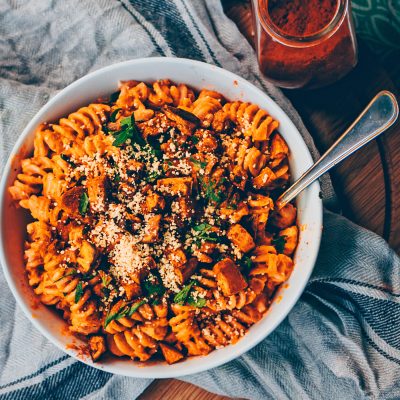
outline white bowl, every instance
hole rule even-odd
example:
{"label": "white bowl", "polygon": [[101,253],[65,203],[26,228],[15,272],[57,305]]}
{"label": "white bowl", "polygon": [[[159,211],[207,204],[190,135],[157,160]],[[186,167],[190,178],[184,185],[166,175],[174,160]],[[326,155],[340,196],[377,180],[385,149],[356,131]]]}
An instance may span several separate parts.
{"label": "white bowl", "polygon": [[239,76],[215,66],[187,59],[171,58],[147,58],[118,63],[91,73],[73,83],[61,91],[40,110],[26,127],[15,146],[5,168],[0,185],[0,260],[10,289],[29,320],[53,343],[68,354],[92,366],[112,373],[134,377],[151,378],[176,377],[195,373],[221,365],[241,355],[256,345],[272,332],[288,314],[302,293],[312,272],[319,248],[322,226],[322,205],[319,195],[319,183],[315,183],[297,197],[298,219],[300,230],[300,240],[295,256],[295,268],[287,283],[279,290],[269,311],[237,344],[211,352],[208,356],[190,358],[180,363],[169,365],[162,363],[143,365],[128,360],[109,357],[95,363],[88,358],[83,359],[78,350],[70,347],[72,342],[74,347],[84,344],[74,337],[65,335],[67,325],[54,311],[38,302],[32,290],[29,286],[24,272],[23,245],[28,217],[26,211],[15,207],[7,189],[15,178],[18,171],[20,159],[30,155],[33,148],[33,140],[35,128],[44,121],[54,121],[101,96],[107,95],[117,90],[118,81],[125,80],[152,81],[163,78],[168,78],[176,82],[186,83],[198,89],[204,88],[213,89],[221,93],[229,100],[242,100],[252,102],[267,110],[280,124],[279,131],[288,144],[291,152],[289,160],[293,179],[297,179],[312,163],[311,155],[296,127],[282,109],[266,94]]}

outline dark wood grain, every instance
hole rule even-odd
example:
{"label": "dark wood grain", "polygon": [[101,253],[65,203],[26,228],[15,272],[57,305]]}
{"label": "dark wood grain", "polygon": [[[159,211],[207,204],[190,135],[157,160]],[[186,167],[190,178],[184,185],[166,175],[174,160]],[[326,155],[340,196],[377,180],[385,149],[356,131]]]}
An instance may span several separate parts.
{"label": "dark wood grain", "polygon": [[[355,154],[333,169],[331,176],[343,213],[353,221],[383,236],[398,253],[400,249],[400,125],[398,122],[385,134],[365,147],[362,151]],[[327,88],[311,91],[285,91],[285,95],[291,100],[313,137],[320,152],[324,152],[351,123],[369,102],[377,92],[383,89],[391,90],[398,98],[398,90],[385,69],[380,65],[379,60],[360,42],[359,64],[350,74],[339,82]],[[140,400],[224,400],[228,398],[210,393],[193,385],[172,379],[155,381],[141,396]],[[225,12],[237,25],[249,42],[253,42],[250,4],[245,0],[223,0]],[[392,69],[400,73],[399,65]]]}

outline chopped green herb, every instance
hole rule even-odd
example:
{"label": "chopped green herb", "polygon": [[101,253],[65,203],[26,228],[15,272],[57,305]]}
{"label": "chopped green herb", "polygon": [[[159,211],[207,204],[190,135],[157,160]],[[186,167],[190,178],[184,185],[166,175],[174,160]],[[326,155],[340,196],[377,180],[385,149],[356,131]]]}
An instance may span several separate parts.
{"label": "chopped green herb", "polygon": [[144,179],[146,182],[151,183],[155,182],[156,180],[162,176],[162,173],[161,173],[157,171],[153,171],[149,173],[148,173],[146,177]]}
{"label": "chopped green herb", "polygon": [[197,232],[208,231],[210,230],[212,226],[206,223],[203,223],[199,225],[193,227],[193,230]]}
{"label": "chopped green herb", "polygon": [[279,236],[275,238],[272,241],[272,245],[277,249],[275,250],[279,253],[283,253],[285,244],[286,244],[286,237],[284,234],[283,236]]}
{"label": "chopped green herb", "polygon": [[64,154],[60,154],[60,157],[69,164],[73,167],[77,166],[76,165],[75,163],[71,161],[70,157]]}
{"label": "chopped green herb", "polygon": [[66,277],[71,276],[76,274],[78,272],[74,269],[64,275],[58,279],[52,282],[54,282],[54,283],[58,282]]}
{"label": "chopped green herb", "polygon": [[113,141],[113,146],[118,147],[125,143],[130,137],[129,133],[126,131],[122,131],[116,136],[114,142]]}
{"label": "chopped green herb", "polygon": [[113,145],[117,147],[122,145],[124,143],[129,139],[134,143],[136,143],[140,146],[145,146],[146,144],[145,140],[141,137],[139,132],[135,124],[134,113],[132,115],[121,120],[120,122],[122,129],[118,132],[114,141]]}
{"label": "chopped green herb", "polygon": [[108,314],[105,320],[104,324],[104,328],[106,328],[110,322],[114,320],[118,320],[127,316],[131,317],[138,308],[142,305],[146,303],[146,300],[142,300],[138,302],[132,305],[133,306],[126,305],[120,308],[117,312],[112,314]]}
{"label": "chopped green herb", "polygon": [[201,169],[204,169],[207,165],[208,163],[207,162],[203,162],[196,159],[192,157],[190,157],[190,161],[197,167]]}
{"label": "chopped green herb", "polygon": [[[204,193],[205,198],[209,199],[211,201],[216,203],[220,203],[223,201],[224,197],[222,190],[217,190],[217,186],[215,182],[212,181],[206,182],[203,179],[199,178],[199,181],[201,185],[202,190]],[[224,183],[224,179],[221,179],[220,183]]]}
{"label": "chopped green herb", "polygon": [[161,296],[165,293],[165,289],[163,285],[162,284],[150,282],[149,279],[146,279],[143,283],[143,285],[147,295],[149,296],[154,295]]}
{"label": "chopped green herb", "polygon": [[84,233],[82,234],[86,234],[85,235],[89,233],[91,229],[91,226],[87,224],[88,225],[85,225],[82,232]]}
{"label": "chopped green herb", "polygon": [[89,200],[88,196],[86,192],[82,192],[84,193],[81,195],[79,206],[79,211],[82,216],[84,216],[86,213],[88,209],[89,204]]}
{"label": "chopped green herb", "polygon": [[140,307],[146,303],[146,299],[145,301],[144,299],[132,305],[129,310],[128,315],[130,318],[139,308]]}
{"label": "chopped green herb", "polygon": [[121,178],[120,174],[117,170],[114,175],[114,181],[118,183],[119,181],[120,183]]}
{"label": "chopped green herb", "polygon": [[195,145],[199,143],[200,139],[198,137],[194,136],[192,136],[191,139],[192,143]]}
{"label": "chopped green herb", "polygon": [[111,94],[109,99],[109,103],[114,103],[118,100],[120,93],[120,91],[117,91]]}
{"label": "chopped green herb", "polygon": [[180,292],[175,295],[174,299],[174,303],[176,303],[182,305],[185,303],[189,295],[189,293],[192,288],[192,286],[197,282],[194,280],[192,280],[189,284],[185,285]]}
{"label": "chopped green herb", "polygon": [[249,270],[250,269],[252,265],[252,261],[250,257],[249,256],[245,256],[240,260],[240,264],[247,270]]}
{"label": "chopped green herb", "polygon": [[101,274],[101,278],[103,286],[106,287],[111,283],[112,279],[111,277],[105,274]]}
{"label": "chopped green herb", "polygon": [[79,301],[82,297],[84,292],[83,291],[82,282],[80,281],[76,287],[75,296],[75,303],[78,303]]}
{"label": "chopped green herb", "polygon": [[199,298],[195,299],[191,294],[188,298],[187,303],[191,306],[195,307],[200,308],[204,307],[206,304],[206,299],[204,298]]}
{"label": "chopped green herb", "polygon": [[117,115],[122,109],[120,108],[118,108],[114,110],[110,116],[110,120],[111,122],[115,122],[116,120]]}
{"label": "chopped green herb", "polygon": [[216,233],[212,231],[211,232],[212,226],[206,223],[201,224],[193,227],[193,230],[198,233],[195,238],[194,243],[199,246],[202,240],[206,241],[217,242],[221,239],[216,235]]}

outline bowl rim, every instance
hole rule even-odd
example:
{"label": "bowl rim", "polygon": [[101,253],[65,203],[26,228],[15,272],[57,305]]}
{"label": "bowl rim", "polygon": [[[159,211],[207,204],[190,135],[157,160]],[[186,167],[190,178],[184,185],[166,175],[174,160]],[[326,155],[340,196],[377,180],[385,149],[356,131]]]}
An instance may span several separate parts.
{"label": "bowl rim", "polygon": [[323,214],[322,201],[318,195],[320,188],[319,181],[315,182],[305,190],[315,193],[315,207],[313,211],[317,227],[313,235],[313,242],[308,250],[308,262],[311,266],[300,284],[296,293],[290,297],[286,309],[268,328],[268,333],[255,336],[240,348],[233,345],[229,346],[231,351],[223,357],[212,360],[207,360],[207,355],[196,357],[200,361],[193,366],[188,371],[184,368],[178,371],[169,369],[167,363],[161,371],[156,372],[149,366],[139,367],[133,363],[131,368],[122,368],[108,365],[98,361],[93,362],[87,358],[81,359],[73,349],[66,348],[55,336],[41,325],[39,318],[35,318],[31,315],[32,310],[23,296],[19,295],[16,284],[9,271],[13,268],[6,260],[5,238],[3,234],[3,210],[9,177],[11,173],[13,156],[19,152],[27,138],[42,120],[42,115],[49,111],[58,100],[88,80],[92,80],[106,72],[126,66],[151,63],[159,63],[161,68],[164,63],[179,64],[184,67],[189,67],[195,65],[211,73],[217,70],[226,76],[226,80],[230,79],[240,83],[245,87],[249,86],[270,102],[274,103],[277,108],[287,119],[287,123],[291,125],[296,134],[303,143],[306,151],[304,155],[308,163],[313,163],[310,152],[298,129],[292,120],[276,101],[252,83],[232,72],[220,67],[200,61],[185,58],[169,57],[147,57],[128,60],[112,64],[87,74],[71,83],[60,91],[43,105],[31,119],[22,132],[12,149],[7,159],[0,182],[0,260],[7,283],[17,303],[28,319],[39,332],[62,351],[77,360],[97,369],[119,375],[140,378],[174,378],[193,374],[208,370],[225,364],[242,355],[257,345],[274,331],[290,312],[302,294],[308,282],[313,271],[318,254],[321,239]]}

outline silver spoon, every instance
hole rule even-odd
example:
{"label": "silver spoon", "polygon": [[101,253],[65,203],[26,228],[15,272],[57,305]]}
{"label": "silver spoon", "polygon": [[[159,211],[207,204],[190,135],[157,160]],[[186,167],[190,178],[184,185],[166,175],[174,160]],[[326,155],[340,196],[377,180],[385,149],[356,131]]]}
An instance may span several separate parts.
{"label": "silver spoon", "polygon": [[301,192],[318,178],[344,159],[378,136],[391,126],[397,119],[399,112],[399,107],[395,97],[390,91],[381,91],[375,96],[364,110],[352,124],[325,153],[316,163],[312,166],[295,182],[278,198],[276,205],[278,209],[283,207],[297,196]]}

